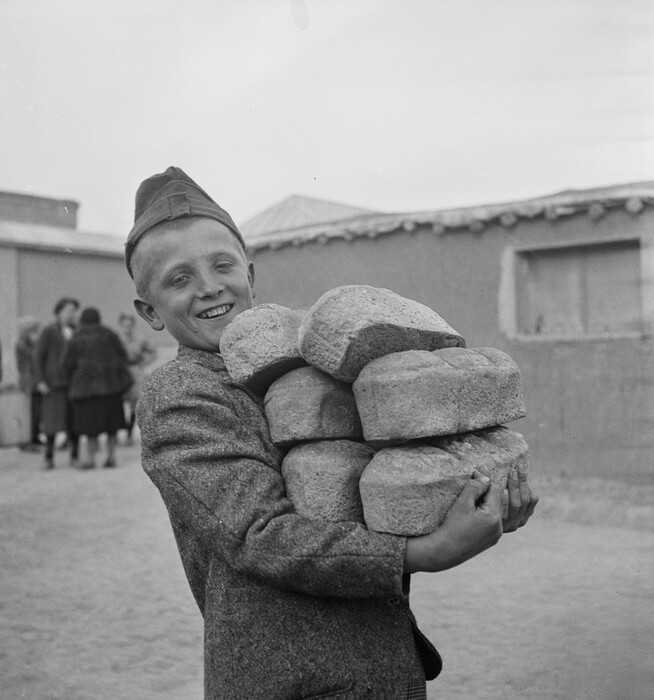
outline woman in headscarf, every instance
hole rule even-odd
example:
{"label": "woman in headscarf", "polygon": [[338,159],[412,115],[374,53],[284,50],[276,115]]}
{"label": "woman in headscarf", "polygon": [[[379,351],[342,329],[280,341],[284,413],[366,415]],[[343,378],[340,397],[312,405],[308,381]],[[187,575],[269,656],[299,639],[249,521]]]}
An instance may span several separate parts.
{"label": "woman in headscarf", "polygon": [[88,457],[79,465],[83,468],[95,467],[95,459],[99,449],[98,435],[107,433],[107,454],[103,467],[116,467],[115,452],[118,431],[125,428],[123,408],[123,394],[131,387],[132,380],[128,367],[127,353],[117,334],[101,324],[100,313],[93,306],[82,310],[78,332],[68,346],[64,360],[64,367],[69,383],[68,394],[72,404],[72,421],[75,431],[80,435],[86,435],[88,439]]}

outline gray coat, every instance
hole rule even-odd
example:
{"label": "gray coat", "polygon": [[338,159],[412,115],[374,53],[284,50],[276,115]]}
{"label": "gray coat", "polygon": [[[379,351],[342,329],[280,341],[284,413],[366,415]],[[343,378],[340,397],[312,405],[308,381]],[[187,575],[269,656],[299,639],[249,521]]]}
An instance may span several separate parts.
{"label": "gray coat", "polygon": [[440,656],[415,626],[408,599],[409,576],[403,576],[404,538],[372,532],[359,523],[315,521],[297,515],[286,497],[280,470],[282,453],[272,444],[260,399],[229,379],[221,357],[212,353],[181,347],[177,359],[154,371],[145,382],[137,412],[142,436],[142,465],[159,490],[167,508],[189,584],[205,621],[205,697],[214,700],[288,700],[304,698],[364,698],[396,700],[404,695],[416,647],[422,659],[428,679],[440,672]]}

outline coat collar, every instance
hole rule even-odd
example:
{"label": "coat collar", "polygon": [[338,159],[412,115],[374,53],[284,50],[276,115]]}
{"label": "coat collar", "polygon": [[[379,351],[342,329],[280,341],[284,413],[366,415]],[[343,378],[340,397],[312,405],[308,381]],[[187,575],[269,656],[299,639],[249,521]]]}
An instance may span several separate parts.
{"label": "coat collar", "polygon": [[177,356],[179,359],[186,358],[191,361],[196,362],[206,367],[215,371],[226,370],[224,360],[220,354],[193,348],[181,345],[179,347]]}

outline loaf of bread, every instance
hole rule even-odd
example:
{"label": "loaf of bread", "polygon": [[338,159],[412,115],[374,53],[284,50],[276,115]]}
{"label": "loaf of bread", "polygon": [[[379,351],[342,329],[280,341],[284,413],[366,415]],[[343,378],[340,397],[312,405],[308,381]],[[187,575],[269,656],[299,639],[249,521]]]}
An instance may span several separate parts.
{"label": "loaf of bread", "polygon": [[515,468],[526,474],[528,462],[528,447],[522,435],[503,427],[495,428],[400,446],[388,447],[377,452],[364,470],[359,483],[365,523],[370,530],[406,536],[416,536],[432,532],[439,526],[474,470],[483,467],[488,468],[492,480],[503,490],[510,469]]}
{"label": "loaf of bread", "polygon": [[278,445],[286,447],[301,441],[336,439],[360,440],[363,435],[351,385],[339,381],[327,374],[313,367],[303,367],[289,372],[275,381],[264,395],[264,406],[272,439]]}
{"label": "loaf of bread", "polygon": [[498,425],[524,417],[525,413],[519,368],[509,355],[497,349],[484,347],[472,349],[455,347],[432,351],[408,351],[390,354],[373,360],[363,368],[353,385],[353,389],[365,439],[373,443],[404,442],[412,439],[461,433]]}
{"label": "loaf of bread", "polygon": [[403,297],[389,290],[362,285],[348,285],[332,289],[321,296],[308,311],[299,328],[299,349],[302,356],[308,363],[342,381],[353,382],[363,367],[372,360],[390,353],[408,350],[434,350],[440,348],[465,345],[464,339],[433,310],[417,302]]}
{"label": "loaf of bread", "polygon": [[284,458],[282,465],[282,474],[286,485],[287,495],[298,513],[312,519],[324,519],[332,521],[353,521],[363,523],[363,514],[359,490],[359,481],[361,474],[373,455],[373,450],[363,443],[341,440],[330,440],[304,443],[291,448]]}
{"label": "loaf of bread", "polygon": [[298,329],[305,312],[274,304],[261,304],[238,314],[224,329],[220,342],[220,350],[227,369],[232,379],[245,385],[254,392],[263,395],[273,382],[287,372],[307,364],[300,355],[298,347]]}

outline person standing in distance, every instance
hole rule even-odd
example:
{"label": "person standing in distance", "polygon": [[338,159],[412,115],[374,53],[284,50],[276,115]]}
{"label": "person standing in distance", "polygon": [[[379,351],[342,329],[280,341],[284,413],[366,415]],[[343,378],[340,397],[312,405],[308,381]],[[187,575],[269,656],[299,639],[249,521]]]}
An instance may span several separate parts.
{"label": "person standing in distance", "polygon": [[78,330],[68,345],[63,362],[68,381],[68,396],[72,404],[72,426],[75,434],[87,436],[88,455],[80,464],[80,468],[87,469],[96,467],[96,458],[99,448],[99,434],[106,434],[107,453],[103,467],[116,467],[116,456],[117,432],[125,428],[123,405],[123,396],[132,384],[132,377],[129,371],[127,353],[118,335],[107,327],[102,325],[99,311],[93,307],[88,307],[81,311]]}
{"label": "person standing in distance", "polygon": [[55,322],[45,327],[38,340],[35,356],[35,375],[37,389],[42,396],[41,415],[43,432],[46,436],[45,469],[54,469],[54,447],[57,433],[65,431],[70,452],[70,463],[74,468],[79,466],[78,454],[79,436],[74,433],[71,424],[71,406],[67,396],[67,377],[63,367],[63,360],[68,344],[75,333],[79,303],[77,299],[69,297],[60,298],[54,308]]}
{"label": "person standing in distance", "polygon": [[37,389],[37,384],[35,374],[35,350],[39,335],[40,325],[36,317],[26,316],[18,319],[18,337],[15,347],[15,356],[19,379],[18,382],[19,388],[30,400],[30,442],[21,446],[22,449],[30,451],[40,451],[41,445],[39,438],[41,417],[41,395]]}

